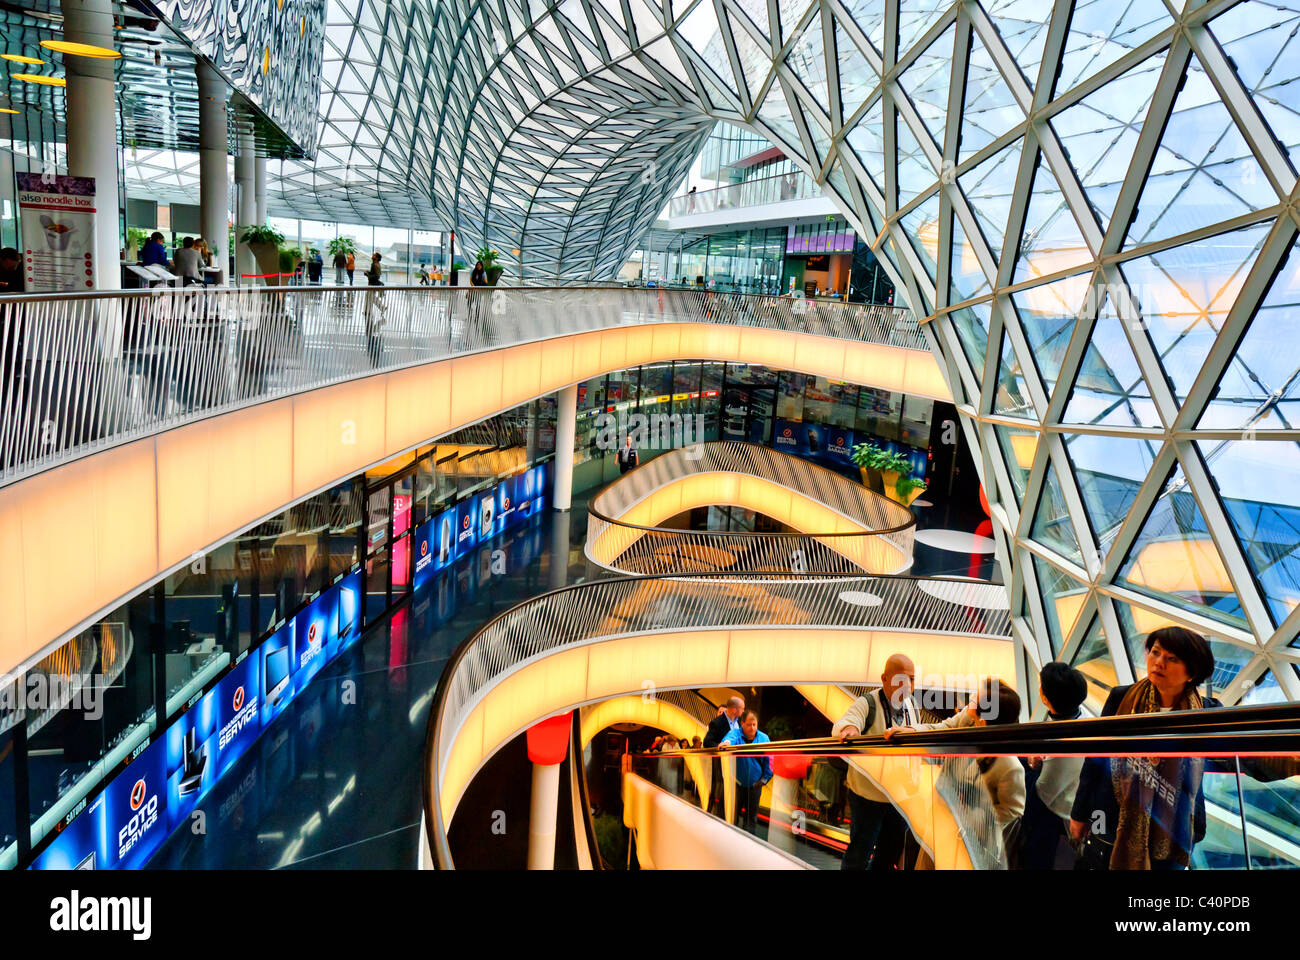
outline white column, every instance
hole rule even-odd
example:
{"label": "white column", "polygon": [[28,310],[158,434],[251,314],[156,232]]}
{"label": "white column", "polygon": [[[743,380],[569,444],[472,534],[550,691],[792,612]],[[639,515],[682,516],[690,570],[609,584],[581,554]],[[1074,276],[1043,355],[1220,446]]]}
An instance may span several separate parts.
{"label": "white column", "polygon": [[[120,289],[120,250],[119,171],[114,73],[115,60],[73,56],[64,58],[66,81],[67,162],[69,175],[94,178],[96,185],[96,226],[94,242],[94,288],[102,290]],[[115,49],[113,12],[110,0],[62,0],[61,6],[64,17],[63,40]]]}
{"label": "white column", "polygon": [[559,391],[557,408],[555,469],[553,509],[568,511],[571,506],[574,459],[574,449],[576,433],[577,385],[572,385]]}
{"label": "white column", "polygon": [[267,159],[262,156],[256,156],[254,163],[254,184],[255,202],[257,222],[259,225],[266,224],[268,218],[266,189],[267,173]]}
{"label": "white column", "polygon": [[564,587],[567,583],[571,530],[571,513],[567,511],[552,511],[552,536],[549,562],[548,589],[555,590]]}
{"label": "white column", "polygon": [[533,763],[527,868],[531,870],[550,870],[554,868],[554,863],[560,764],[541,764]]}
{"label": "white column", "polygon": [[[240,137],[239,152],[235,159],[235,177],[237,193],[236,243],[236,280],[243,285],[242,275],[257,273],[251,249],[246,245],[238,242],[238,234],[247,226],[261,225],[256,216],[255,169],[254,142],[251,136],[245,135]],[[250,285],[257,284],[249,280]]]}
{"label": "white column", "polygon": [[221,268],[224,282],[229,283],[228,228],[229,208],[227,87],[216,71],[203,62],[195,64],[199,84],[200,160],[200,232],[214,256],[212,265]]}

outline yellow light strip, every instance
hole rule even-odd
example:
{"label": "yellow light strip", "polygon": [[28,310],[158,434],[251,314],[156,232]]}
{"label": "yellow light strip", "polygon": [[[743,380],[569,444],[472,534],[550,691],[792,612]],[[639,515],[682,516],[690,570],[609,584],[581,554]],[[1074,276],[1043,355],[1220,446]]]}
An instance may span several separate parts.
{"label": "yellow light strip", "polygon": [[114,49],[75,42],[56,40],[42,40],[39,46],[67,55],[101,59],[116,59],[121,58],[122,54]]}
{"label": "yellow light strip", "polygon": [[11,74],[11,78],[25,82],[49,86],[66,87],[66,79],[62,77],[40,75],[21,73]]}
{"label": "yellow light strip", "polygon": [[44,65],[46,61],[36,58],[14,54],[0,54],[0,58],[13,62],[31,65]]}

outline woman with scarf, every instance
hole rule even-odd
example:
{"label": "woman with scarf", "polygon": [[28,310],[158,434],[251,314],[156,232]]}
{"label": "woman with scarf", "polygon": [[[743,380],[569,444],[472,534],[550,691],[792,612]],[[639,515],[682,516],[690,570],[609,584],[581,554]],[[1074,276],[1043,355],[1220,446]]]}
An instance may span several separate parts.
{"label": "woman with scarf", "polygon": [[[1205,807],[1201,784],[1206,762],[1199,758],[1170,757],[1090,758],[1084,764],[1071,814],[1070,835],[1075,841],[1086,841],[1083,858],[1099,869],[1178,870],[1188,867],[1192,848],[1205,834]],[[1101,717],[1200,709],[1220,706],[1217,700],[1199,695],[1196,688],[1210,676],[1215,661],[1208,643],[1202,636],[1182,627],[1168,626],[1151,632],[1146,639],[1146,677],[1134,684],[1113,689],[1101,713]]]}

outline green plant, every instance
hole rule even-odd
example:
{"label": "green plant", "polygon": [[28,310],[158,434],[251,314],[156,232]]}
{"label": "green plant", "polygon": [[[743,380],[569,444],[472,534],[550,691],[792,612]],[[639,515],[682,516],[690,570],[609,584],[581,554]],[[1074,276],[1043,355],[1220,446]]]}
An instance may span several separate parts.
{"label": "green plant", "polygon": [[327,249],[331,256],[341,254],[356,253],[356,245],[352,238],[339,236],[332,239],[328,242]]}
{"label": "green plant", "polygon": [[127,231],[127,248],[141,249],[147,241],[148,235],[145,230],[138,228],[129,228]]}
{"label": "green plant", "polygon": [[300,251],[295,247],[285,246],[281,246],[278,251],[279,255],[279,268],[281,273],[290,273],[294,272],[297,261],[301,259]]}
{"label": "green plant", "polygon": [[915,490],[924,490],[927,486],[926,480],[909,476],[901,476],[895,485],[895,490],[900,498],[905,498]]}
{"label": "green plant", "polygon": [[477,261],[482,261],[485,270],[494,266],[499,255],[499,252],[485,245],[479,248],[475,255]]}
{"label": "green plant", "polygon": [[239,242],[250,245],[257,244],[270,244],[280,248],[285,242],[285,236],[268,225],[254,225],[243,227],[239,237]]}
{"label": "green plant", "polygon": [[452,270],[458,271],[466,269],[466,264],[458,259],[453,262]]}
{"label": "green plant", "polygon": [[627,855],[627,840],[621,819],[610,813],[600,813],[592,817],[593,832],[597,841],[598,854],[609,869],[624,869]]}
{"label": "green plant", "polygon": [[899,453],[883,452],[876,467],[883,473],[896,473],[903,477],[911,473],[911,461],[909,457]]}
{"label": "green plant", "polygon": [[854,463],[860,467],[870,469],[878,469],[878,462],[886,453],[883,449],[871,442],[864,442],[856,445],[852,448],[851,457]]}

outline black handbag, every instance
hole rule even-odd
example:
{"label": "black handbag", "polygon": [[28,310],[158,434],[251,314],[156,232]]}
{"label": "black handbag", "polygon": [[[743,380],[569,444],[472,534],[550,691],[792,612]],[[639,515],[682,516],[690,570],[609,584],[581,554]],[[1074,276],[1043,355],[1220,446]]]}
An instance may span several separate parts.
{"label": "black handbag", "polygon": [[1084,839],[1076,848],[1078,856],[1074,869],[1089,871],[1109,871],[1109,866],[1114,847],[1114,839],[1090,833]]}

